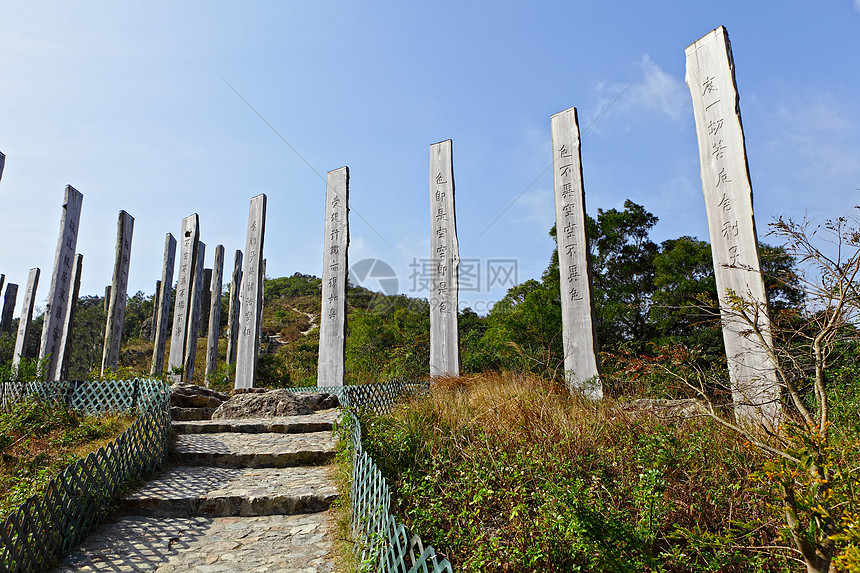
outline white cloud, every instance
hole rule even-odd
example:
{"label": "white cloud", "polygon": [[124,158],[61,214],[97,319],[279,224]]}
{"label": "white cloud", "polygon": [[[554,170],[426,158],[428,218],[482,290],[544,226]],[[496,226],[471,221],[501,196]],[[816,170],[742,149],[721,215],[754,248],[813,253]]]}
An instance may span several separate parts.
{"label": "white cloud", "polygon": [[673,76],[653,61],[647,53],[636,64],[640,70],[640,74],[631,85],[618,82],[599,81],[594,84],[593,91],[598,101],[595,116],[603,112],[618,114],[652,114],[665,117],[674,122],[678,122],[687,117],[690,111],[689,95],[683,79]]}
{"label": "white cloud", "polygon": [[855,12],[856,10],[859,14],[860,12],[860,0],[854,0],[853,5],[854,3]]}

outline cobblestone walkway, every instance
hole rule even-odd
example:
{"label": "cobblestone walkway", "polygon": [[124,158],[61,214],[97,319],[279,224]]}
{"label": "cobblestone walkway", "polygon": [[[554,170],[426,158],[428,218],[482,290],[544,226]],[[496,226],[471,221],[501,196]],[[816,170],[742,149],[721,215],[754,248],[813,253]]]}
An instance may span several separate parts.
{"label": "cobblestone walkway", "polygon": [[308,416],[257,420],[174,422],[178,435],[174,458],[183,465],[171,467],[124,499],[124,513],[114,522],[104,524],[65,560],[57,572],[88,571],[131,572],[135,571],[216,573],[221,572],[332,572],[329,506],[338,494],[323,463],[334,455],[335,441],[330,430],[338,412],[333,410]]}

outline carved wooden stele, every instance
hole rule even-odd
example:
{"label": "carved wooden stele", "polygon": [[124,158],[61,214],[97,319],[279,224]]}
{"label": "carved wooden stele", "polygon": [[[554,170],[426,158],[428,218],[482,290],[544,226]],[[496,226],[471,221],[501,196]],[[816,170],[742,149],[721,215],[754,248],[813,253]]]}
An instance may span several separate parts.
{"label": "carved wooden stele", "polygon": [[565,378],[571,390],[576,389],[591,399],[601,399],[603,394],[600,378],[600,363],[598,358],[594,312],[592,300],[591,273],[586,237],[585,218],[585,196],[582,174],[579,127],[576,108],[571,108],[552,116],[551,122],[553,153],[553,175],[556,215],[556,225],[559,267]]}
{"label": "carved wooden stele", "polygon": [[778,423],[781,411],[779,387],[777,383],[774,364],[761,344],[751,334],[751,324],[738,319],[737,302],[732,301],[731,294],[741,297],[748,303],[747,312],[752,315],[767,344],[772,346],[766,295],[760,268],[757,237],[753,212],[753,200],[730,45],[726,30],[721,27],[704,36],[686,49],[686,81],[692,96],[700,158],[702,185],[706,205],[714,266],[723,324],[723,334],[727,356],[736,417],[742,422],[762,422],[773,427]]}

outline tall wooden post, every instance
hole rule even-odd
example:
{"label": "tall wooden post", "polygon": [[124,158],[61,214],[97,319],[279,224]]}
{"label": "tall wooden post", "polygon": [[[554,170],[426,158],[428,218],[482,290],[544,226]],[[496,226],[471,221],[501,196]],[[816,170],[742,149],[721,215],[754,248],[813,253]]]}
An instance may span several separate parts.
{"label": "tall wooden post", "polygon": [[61,365],[58,361],[60,345],[63,334],[65,314],[69,296],[72,267],[74,260],[83,195],[69,185],[65,189],[65,194],[60,226],[60,231],[44,318],[39,359],[44,368],[43,373],[46,380],[51,381],[58,380]]}
{"label": "tall wooden post", "polygon": [[346,283],[347,279],[349,234],[348,212],[349,174],[348,166],[327,173],[324,233],[324,242],[319,351],[317,381],[317,386],[339,386],[344,384],[345,339],[346,331]]}
{"label": "tall wooden post", "polygon": [[603,398],[602,385],[599,378],[600,366],[597,350],[595,322],[591,290],[591,272],[589,263],[585,224],[585,195],[582,174],[579,127],[576,108],[571,108],[552,116],[551,120],[558,257],[559,262],[565,378],[570,389],[580,391],[586,396],[593,399]]}
{"label": "tall wooden post", "polygon": [[176,240],[171,233],[167,233],[165,240],[164,257],[161,284],[164,285],[159,293],[157,322],[153,325],[156,333],[152,361],[151,375],[156,376],[162,374],[164,362],[164,354],[168,330],[169,314],[171,304],[173,277],[175,262]]}
{"label": "tall wooden post", "polygon": [[21,359],[26,357],[27,347],[35,302],[35,295],[37,290],[40,274],[40,268],[32,268],[29,273],[27,285],[22,305],[21,316],[19,322],[15,347],[12,362],[13,367],[17,367],[20,363]]}
{"label": "tall wooden post", "polygon": [[265,230],[267,196],[262,194],[251,199],[249,210],[249,217],[242,284],[242,305],[239,318],[239,331],[236,366],[236,378],[235,385],[236,389],[253,387],[259,351],[258,342],[261,330],[260,318],[261,306],[260,286],[263,280],[262,265]]}
{"label": "tall wooden post", "polygon": [[158,305],[162,286],[162,280],[156,280],[155,291],[153,298],[153,306],[151,319],[150,336],[150,341],[156,341],[156,330],[159,311]]}
{"label": "tall wooden post", "polygon": [[184,368],[189,312],[191,297],[198,258],[199,236],[199,218],[196,213],[182,220],[180,256],[174,310],[170,350],[168,361],[168,373],[172,375],[174,370]]}
{"label": "tall wooden post", "polygon": [[17,298],[18,285],[10,282],[6,287],[3,305],[0,311],[0,334],[11,331],[15,305]]}
{"label": "tall wooden post", "polygon": [[58,358],[59,370],[59,378],[62,380],[68,380],[72,347],[71,343],[72,337],[72,331],[76,314],[76,303],[79,297],[81,279],[83,254],[75,254],[75,261],[71,280],[72,288],[72,293],[68,301],[65,314],[63,333],[59,349],[60,354]]}
{"label": "tall wooden post", "polygon": [[730,43],[726,29],[721,26],[686,48],[686,81],[692,96],[700,157],[702,182],[706,205],[714,266],[723,324],[723,331],[736,417],[744,423],[761,422],[772,427],[778,425],[781,415],[780,390],[777,382],[775,366],[768,353],[750,331],[750,326],[739,319],[732,298],[733,293],[755,307],[757,329],[762,333],[767,346],[772,346],[767,300],[760,268],[758,245],[753,212],[753,200]]}
{"label": "tall wooden post", "polygon": [[205,383],[208,388],[217,367],[219,333],[220,335],[220,316],[224,253],[224,245],[218,245],[215,250],[215,256],[210,287],[210,305],[207,346],[207,355],[205,375]]}
{"label": "tall wooden post", "polygon": [[447,140],[430,146],[430,179],[431,248],[430,337],[430,376],[459,376],[458,293],[458,282],[459,250],[456,227],[452,150],[452,140]]}
{"label": "tall wooden post", "polygon": [[200,240],[198,250],[198,255],[192,292],[192,297],[190,303],[184,364],[183,375],[183,380],[192,383],[196,361],[196,355],[200,321],[202,298],[202,294],[204,283],[204,270],[205,244]]}
{"label": "tall wooden post", "polygon": [[227,365],[234,364],[236,359],[238,331],[239,327],[240,294],[242,279],[243,255],[242,250],[235,250],[234,265],[231,281],[229,295],[228,323],[227,330],[228,334],[226,360]]}
{"label": "tall wooden post", "polygon": [[106,369],[116,371],[118,367],[122,336],[122,331],[127,298],[127,287],[134,219],[131,215],[124,211],[120,211],[118,219],[115,263],[111,289],[111,296],[106,323],[103,353],[101,369],[101,375],[105,376]]}

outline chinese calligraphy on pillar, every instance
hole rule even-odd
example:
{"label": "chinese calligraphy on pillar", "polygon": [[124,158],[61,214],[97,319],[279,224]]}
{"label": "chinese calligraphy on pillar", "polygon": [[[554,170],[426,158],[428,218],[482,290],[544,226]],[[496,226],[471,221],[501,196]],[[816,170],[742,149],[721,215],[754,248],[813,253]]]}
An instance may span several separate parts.
{"label": "chinese calligraphy on pillar", "polygon": [[749,334],[749,327],[733,316],[728,292],[736,294],[759,308],[759,328],[770,345],[770,327],[763,281],[761,276],[752,200],[752,193],[739,108],[730,43],[725,29],[720,27],[686,48],[686,80],[692,96],[700,157],[702,182],[707,212],[711,245],[723,324],[723,335],[726,349],[736,415],[738,420],[776,422],[781,412],[780,394],[775,375],[775,367],[765,351]]}
{"label": "chinese calligraphy on pillar", "polygon": [[591,276],[585,226],[585,197],[582,174],[579,127],[576,108],[570,108],[551,117],[557,243],[559,264],[565,378],[571,390],[576,389],[591,399],[602,399],[602,386],[599,378],[600,366],[597,350],[594,313],[591,292]]}
{"label": "chinese calligraphy on pillar", "polygon": [[317,386],[339,386],[344,384],[344,374],[346,319],[346,283],[348,259],[347,252],[349,241],[348,210],[348,197],[349,175],[348,166],[327,173],[324,248],[322,282],[322,296]]}
{"label": "chinese calligraphy on pillar", "polygon": [[242,275],[242,289],[237,348],[235,389],[254,387],[254,378],[259,351],[258,342],[261,330],[261,285],[263,280],[262,267],[267,198],[264,193],[251,199],[249,210],[249,219],[246,243],[244,267]]}
{"label": "chinese calligraphy on pillar", "polygon": [[39,359],[42,363],[45,380],[50,381],[59,380],[61,366],[58,362],[59,351],[65,322],[65,313],[71,292],[73,268],[83,196],[83,195],[68,184],[65,189],[64,201],[57,247],[44,318]]}
{"label": "chinese calligraphy on pillar", "polygon": [[131,215],[124,211],[120,211],[118,220],[115,263],[111,291],[111,296],[107,314],[101,373],[104,377],[106,369],[116,371],[118,366],[122,335],[122,330],[126,306],[128,275],[134,219]]}
{"label": "chinese calligraphy on pillar", "polygon": [[170,350],[168,361],[168,373],[172,375],[174,370],[178,368],[184,368],[189,313],[192,291],[197,271],[197,267],[199,243],[199,218],[196,213],[182,220],[179,270],[175,298],[174,312]]}
{"label": "chinese calligraphy on pillar", "polygon": [[430,179],[431,250],[430,313],[431,324],[430,341],[430,376],[459,376],[458,295],[458,280],[459,252],[456,228],[452,149],[452,140],[447,140],[430,146]]}

